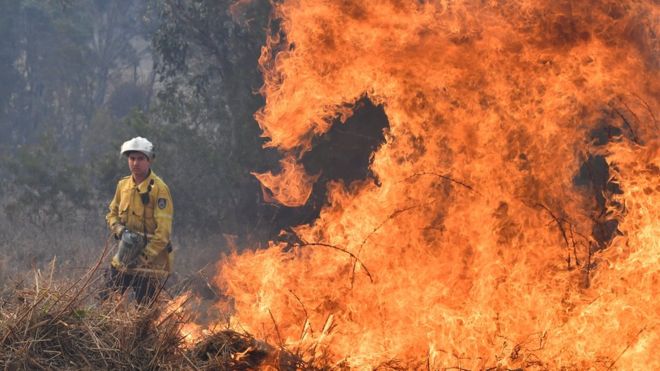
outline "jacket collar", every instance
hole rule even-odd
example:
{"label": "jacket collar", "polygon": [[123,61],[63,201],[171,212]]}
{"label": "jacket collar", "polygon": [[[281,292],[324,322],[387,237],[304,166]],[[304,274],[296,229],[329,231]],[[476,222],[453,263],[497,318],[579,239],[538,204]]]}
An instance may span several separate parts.
{"label": "jacket collar", "polygon": [[145,179],[139,184],[135,184],[135,180],[131,177],[131,182],[132,180],[133,187],[137,188],[140,193],[144,193],[148,191],[149,184],[153,184],[156,174],[150,168],[149,173]]}

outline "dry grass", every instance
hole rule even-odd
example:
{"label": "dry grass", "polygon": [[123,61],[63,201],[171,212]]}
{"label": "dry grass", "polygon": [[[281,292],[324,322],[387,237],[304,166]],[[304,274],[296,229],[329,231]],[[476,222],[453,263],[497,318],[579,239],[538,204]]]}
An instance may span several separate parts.
{"label": "dry grass", "polygon": [[35,272],[35,279],[33,287],[5,291],[0,304],[0,364],[6,369],[106,369],[110,368],[133,369],[155,369],[171,363],[177,349],[177,330],[175,321],[164,321],[155,326],[155,321],[159,316],[159,307],[143,310],[122,307],[111,301],[95,303],[91,287],[93,282],[98,279],[98,266],[94,266],[88,273],[75,282],[60,287],[50,279],[45,279]]}
{"label": "dry grass", "polygon": [[3,302],[1,314],[1,331],[0,366],[5,369],[138,369],[142,370],[161,369],[255,369],[270,357],[268,352],[256,346],[257,342],[248,335],[225,330],[204,339],[191,349],[185,347],[179,329],[182,323],[180,316],[168,316],[163,320],[163,307],[159,305],[149,308],[124,310],[113,302],[95,306],[81,306],[69,305],[74,299],[63,290],[56,290],[51,287],[43,289],[17,292],[16,298],[11,302]]}
{"label": "dry grass", "polygon": [[226,370],[278,369],[291,370],[311,368],[291,353],[257,340],[251,336],[227,329],[208,334],[194,345],[186,344],[180,330],[182,325],[190,319],[187,315],[167,307],[167,300],[162,300],[149,307],[138,308],[124,300],[110,300],[103,302],[96,301],[92,283],[98,278],[97,269],[93,268],[79,281],[66,285],[61,285],[38,276],[33,287],[5,291],[0,299],[0,369],[10,370],[59,369],[128,369],[151,370],[161,369]]}
{"label": "dry grass", "polygon": [[[206,335],[195,344],[186,343],[181,333],[182,326],[190,320],[190,313],[169,308],[168,294],[181,291],[181,288],[173,287],[151,306],[138,308],[125,297],[102,301],[97,300],[98,289],[103,283],[103,274],[111,249],[109,239],[104,248],[93,250],[96,258],[87,269],[65,277],[66,269],[57,268],[56,260],[22,271],[23,277],[18,279],[13,275],[19,268],[4,271],[5,280],[0,295],[0,369],[13,370],[125,369],[154,370],[159,369],[226,370],[280,369],[285,370],[314,369],[292,353],[257,340],[248,334],[240,333],[227,328]],[[191,280],[182,279],[181,284],[190,284]]]}
{"label": "dry grass", "polygon": [[[276,369],[289,370],[322,369],[327,367],[311,367],[291,352],[258,340],[246,333],[240,333],[226,327],[206,334],[194,344],[187,343],[181,333],[182,326],[190,321],[193,315],[199,320],[216,320],[224,316],[212,303],[222,295],[208,281],[215,268],[213,262],[220,258],[226,243],[223,235],[174,239],[177,250],[175,268],[177,272],[168,282],[167,288],[162,291],[157,302],[148,307],[139,308],[127,297],[98,301],[98,291],[105,284],[103,275],[114,246],[109,238],[106,242],[107,230],[101,221],[39,226],[7,218],[0,213],[0,334],[0,370],[76,370],[80,369],[201,370],[235,370]],[[173,310],[168,299],[184,291],[189,291],[203,302],[196,313],[189,305],[185,311]],[[215,318],[204,318],[210,311]]]}

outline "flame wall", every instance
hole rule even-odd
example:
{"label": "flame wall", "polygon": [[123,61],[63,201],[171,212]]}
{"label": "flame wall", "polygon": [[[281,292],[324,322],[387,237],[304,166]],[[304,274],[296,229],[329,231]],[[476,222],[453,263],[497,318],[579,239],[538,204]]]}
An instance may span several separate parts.
{"label": "flame wall", "polygon": [[[331,183],[329,203],[315,223],[295,228],[307,245],[288,250],[276,245],[221,261],[221,283],[236,302],[235,322],[258,337],[308,350],[340,367],[371,368],[381,365],[436,369],[459,367],[466,369],[495,367],[660,369],[658,325],[660,316],[658,274],[660,246],[660,169],[658,109],[659,8],[654,1],[402,1],[284,1],[275,5],[286,39],[270,39],[262,54],[266,104],[256,116],[271,145],[280,149],[287,158],[287,175],[260,177],[274,196],[288,205],[303,204],[314,179],[292,164],[311,144],[311,138],[327,131],[334,116],[349,117],[346,106],[365,95],[384,108],[390,123],[386,143],[375,153],[372,169],[381,182]],[[621,190],[576,185],[575,178],[590,156],[602,156],[608,161],[611,179]],[[597,223],[608,218],[619,221],[619,233],[610,241],[595,241],[591,233]],[[594,130],[610,125],[619,134],[603,143],[593,142]],[[607,203],[599,206],[594,193],[602,194]]]}

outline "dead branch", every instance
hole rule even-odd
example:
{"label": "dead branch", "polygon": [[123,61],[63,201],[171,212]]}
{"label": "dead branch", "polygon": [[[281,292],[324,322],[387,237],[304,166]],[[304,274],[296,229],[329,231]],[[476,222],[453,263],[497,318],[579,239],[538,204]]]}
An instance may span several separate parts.
{"label": "dead branch", "polygon": [[639,338],[640,334],[644,331],[645,331],[647,326],[645,325],[644,327],[639,330],[634,339],[627,344],[627,345],[621,352],[613,362],[609,365],[608,370],[611,370],[616,363],[622,356]]}
{"label": "dead branch", "polygon": [[643,103],[642,104],[645,106],[645,107],[653,120],[654,126],[659,129],[660,129],[660,127],[658,127],[658,121],[655,116],[652,109],[651,108],[647,102],[637,94],[635,93],[631,94]]}
{"label": "dead branch", "polygon": [[[290,292],[299,303],[301,306],[305,315],[305,323],[310,323],[310,324],[309,328],[313,336],[313,329],[311,326],[311,322],[309,322],[309,316],[305,306],[299,297],[290,289],[288,291]],[[302,340],[303,337],[305,333],[305,324],[303,324],[303,330],[302,328],[300,339]]]}
{"label": "dead branch", "polygon": [[[404,212],[405,212],[419,207],[423,205],[416,205],[405,208],[396,210],[391,214],[370,232],[363,240],[358,247],[357,252],[359,254],[364,246],[371,236],[375,234],[379,230],[389,221],[393,219]],[[351,288],[353,285],[355,276],[356,264],[359,262],[364,268],[364,264],[355,257],[356,260],[353,265],[351,279]]]}
{"label": "dead branch", "polygon": [[413,178],[421,176],[430,175],[438,177],[444,179],[462,186],[468,189],[469,190],[481,195],[478,191],[477,191],[471,186],[461,181],[455,179],[447,175],[435,173],[436,172],[419,172],[421,173],[416,173],[409,176],[403,179],[402,181],[407,181]]}
{"label": "dead branch", "polygon": [[308,246],[322,246],[332,248],[343,252],[349,255],[363,266],[364,269],[366,274],[369,278],[372,283],[373,283],[373,278],[366,266],[356,255],[342,248],[332,245],[318,242],[310,243],[305,242],[301,246],[301,247]]}
{"label": "dead branch", "polygon": [[627,127],[631,134],[631,140],[639,145],[639,141],[637,136],[632,126],[628,120],[626,118],[617,108],[612,105],[609,106],[613,109],[613,110],[623,121],[626,127]]}
{"label": "dead branch", "polygon": [[[568,239],[563,223],[565,222],[572,227],[572,225],[564,220],[557,217],[548,207],[540,203],[534,205],[547,211],[558,226],[565,243],[567,249],[569,249],[569,245],[570,245]],[[567,260],[567,269],[570,270],[571,266],[570,249],[568,253]],[[577,254],[576,259],[577,261]]]}
{"label": "dead branch", "polygon": [[592,244],[589,244],[587,247],[588,252],[587,257],[587,261],[584,267],[583,280],[583,284],[584,288],[589,288],[590,286],[590,273],[592,262],[591,263],[592,256],[594,249],[592,249]]}
{"label": "dead branch", "polygon": [[274,317],[270,309],[268,309],[269,314],[274,325],[275,330],[278,338],[278,342],[280,347],[283,347],[284,345],[279,329]]}
{"label": "dead branch", "polygon": [[[569,229],[571,237],[571,241],[573,248],[573,253],[575,257],[576,266],[580,266],[580,262],[577,253],[577,244],[574,237],[574,227],[571,223],[570,225],[569,223],[570,229]],[[569,256],[569,269],[570,267],[570,254]]]}

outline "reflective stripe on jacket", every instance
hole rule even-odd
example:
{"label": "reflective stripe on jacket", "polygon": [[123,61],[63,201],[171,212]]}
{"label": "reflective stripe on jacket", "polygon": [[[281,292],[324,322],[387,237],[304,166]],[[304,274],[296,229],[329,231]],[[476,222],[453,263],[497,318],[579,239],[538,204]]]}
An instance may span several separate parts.
{"label": "reflective stripe on jacket", "polygon": [[[106,217],[107,224],[112,229],[118,222],[134,232],[147,235],[147,244],[144,251],[149,263],[140,267],[159,270],[171,271],[172,267],[170,248],[170,235],[172,230],[173,206],[172,200],[168,186],[151,170],[150,173],[144,181],[137,185],[131,176],[124,177],[118,183],[114,197],[109,206],[109,212]],[[121,268],[121,264],[113,260],[112,264],[117,268]],[[143,196],[148,201],[145,206],[142,200]]]}

